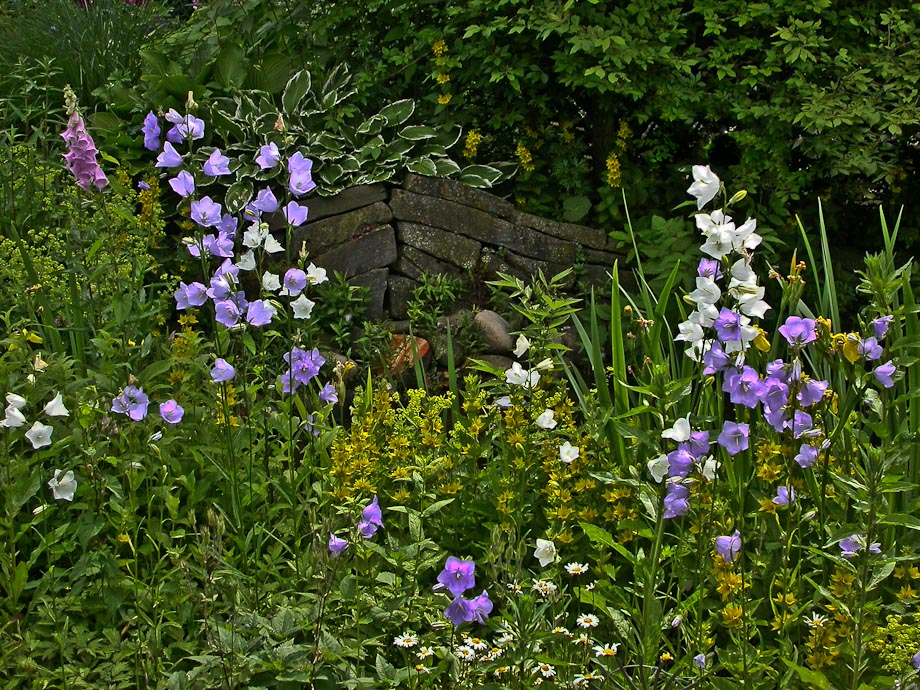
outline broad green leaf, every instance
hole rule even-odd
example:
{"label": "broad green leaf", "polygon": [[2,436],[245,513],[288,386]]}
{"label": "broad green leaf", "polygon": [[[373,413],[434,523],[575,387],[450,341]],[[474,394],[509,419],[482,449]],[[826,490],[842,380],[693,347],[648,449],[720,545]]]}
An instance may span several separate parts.
{"label": "broad green leaf", "polygon": [[384,108],[377,114],[385,119],[387,126],[397,126],[403,124],[411,116],[415,109],[415,102],[409,98],[394,102]]}
{"label": "broad green leaf", "polygon": [[286,84],[282,98],[282,107],[285,114],[290,115],[300,111],[302,107],[301,103],[308,92],[310,91],[312,84],[311,76],[309,72],[305,70],[301,70],[291,77]]}
{"label": "broad green leaf", "polygon": [[413,141],[423,140],[434,137],[437,133],[433,127],[416,125],[414,126],[408,126],[399,131],[398,135],[402,138]]}
{"label": "broad green leaf", "polygon": [[438,173],[437,168],[433,162],[429,159],[424,158],[412,161],[407,166],[408,170],[414,173],[426,176],[436,176]]}
{"label": "broad green leaf", "polygon": [[225,195],[225,205],[228,212],[232,214],[238,213],[243,210],[253,197],[253,184],[251,180],[247,179],[243,179],[236,182],[230,186]]}

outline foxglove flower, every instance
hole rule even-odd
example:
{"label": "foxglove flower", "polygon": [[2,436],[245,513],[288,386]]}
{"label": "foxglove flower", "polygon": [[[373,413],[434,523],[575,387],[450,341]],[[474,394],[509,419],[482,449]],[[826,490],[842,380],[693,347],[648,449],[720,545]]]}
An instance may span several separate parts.
{"label": "foxglove flower", "polygon": [[64,473],[60,470],[55,470],[53,477],[47,484],[52,491],[53,497],[57,500],[73,501],[77,485],[73,471],[68,471]]}
{"label": "foxglove flower", "polygon": [[73,174],[78,185],[85,190],[89,190],[92,186],[101,191],[108,184],[108,180],[98,163],[96,158],[98,153],[93,140],[87,131],[82,117],[78,111],[74,110],[69,119],[67,129],[61,134],[68,146],[69,150],[64,156],[69,170]]}
{"label": "foxglove flower", "polygon": [[36,450],[45,447],[50,446],[52,442],[51,437],[53,431],[53,427],[45,425],[37,420],[30,429],[25,434],[25,436]]}
{"label": "foxglove flower", "polygon": [[173,398],[159,405],[159,410],[161,418],[168,424],[178,424],[182,420],[184,413],[184,409]]}

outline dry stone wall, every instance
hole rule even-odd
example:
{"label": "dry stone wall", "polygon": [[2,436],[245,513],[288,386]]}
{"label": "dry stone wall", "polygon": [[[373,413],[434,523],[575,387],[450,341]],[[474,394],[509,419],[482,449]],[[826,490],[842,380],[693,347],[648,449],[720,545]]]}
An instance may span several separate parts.
{"label": "dry stone wall", "polygon": [[579,263],[587,283],[603,283],[618,256],[603,230],[549,220],[518,211],[511,203],[492,194],[452,180],[408,174],[401,185],[379,183],[351,188],[332,197],[311,199],[308,223],[294,231],[292,248],[306,247],[312,262],[330,271],[336,270],[346,275],[350,283],[367,287],[370,292],[369,318],[379,319],[388,314],[393,319],[405,319],[407,303],[423,275],[444,273],[464,277],[472,274],[489,278],[499,271],[525,278],[541,270],[549,276]]}

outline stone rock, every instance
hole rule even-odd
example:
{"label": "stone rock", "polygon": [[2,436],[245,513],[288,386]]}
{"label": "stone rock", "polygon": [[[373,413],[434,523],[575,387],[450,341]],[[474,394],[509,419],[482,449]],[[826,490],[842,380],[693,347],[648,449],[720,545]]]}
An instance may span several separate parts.
{"label": "stone rock", "polygon": [[512,335],[510,324],[499,314],[490,310],[484,310],[475,315],[474,321],[480,332],[489,352],[498,354],[511,352],[515,346],[515,339]]}
{"label": "stone rock", "polygon": [[391,319],[401,320],[408,318],[407,307],[412,297],[412,292],[421,284],[416,281],[401,275],[395,275],[391,272],[388,278],[388,295],[387,308]]}
{"label": "stone rock", "polygon": [[380,321],[383,317],[385,300],[388,283],[389,272],[387,268],[378,268],[353,277],[347,281],[350,285],[368,288],[367,318],[372,321]]}
{"label": "stone rock", "polygon": [[350,241],[372,229],[389,224],[393,217],[391,210],[385,203],[378,202],[349,212],[306,224],[293,230],[290,250],[295,256],[304,242],[311,256],[315,256]]}
{"label": "stone rock", "polygon": [[394,272],[420,281],[424,275],[440,275],[444,274],[461,276],[459,269],[451,264],[439,260],[409,245],[403,245],[399,247],[398,258],[394,266]]}
{"label": "stone rock", "polygon": [[314,197],[307,200],[306,204],[309,210],[308,219],[312,222],[320,219],[345,213],[352,210],[371,205],[377,202],[386,202],[388,195],[386,187],[381,183],[361,185],[346,189],[332,196],[326,197]]}
{"label": "stone rock", "polygon": [[515,211],[510,220],[516,224],[534,229],[540,232],[557,238],[574,242],[583,246],[599,250],[605,250],[607,243],[607,233],[602,229],[555,221],[519,211]]}
{"label": "stone rock", "polygon": [[482,190],[451,179],[421,176],[413,174],[407,174],[402,185],[404,189],[426,195],[449,200],[459,204],[477,209],[497,217],[507,219],[511,218],[516,211],[513,204],[495,195]]}
{"label": "stone rock", "polygon": [[496,245],[525,256],[570,265],[575,261],[577,244],[563,240],[520,226],[490,215],[486,212],[450,201],[422,195],[394,188],[389,206],[398,220],[408,221],[439,228],[464,235],[485,244]]}
{"label": "stone rock", "polygon": [[314,263],[330,272],[336,270],[348,277],[353,277],[377,268],[387,267],[397,259],[397,250],[394,229],[390,226],[385,226],[374,230],[351,241],[334,248],[314,258]]}
{"label": "stone rock", "polygon": [[409,222],[398,221],[397,226],[397,235],[399,242],[412,246],[436,258],[466,269],[471,269],[478,264],[480,253],[480,243],[461,235],[436,228]]}

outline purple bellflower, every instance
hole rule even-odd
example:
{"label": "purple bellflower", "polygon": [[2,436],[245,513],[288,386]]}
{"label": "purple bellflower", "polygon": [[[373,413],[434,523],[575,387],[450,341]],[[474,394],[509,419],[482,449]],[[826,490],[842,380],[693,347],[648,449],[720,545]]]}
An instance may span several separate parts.
{"label": "purple bellflower", "polygon": [[892,360],[888,360],[887,362],[873,369],[873,374],[877,382],[885,388],[890,388],[894,386],[893,376],[896,371],[896,367],[893,364]]}
{"label": "purple bellflower", "polygon": [[187,171],[183,170],[174,178],[169,179],[168,183],[175,193],[184,198],[191,196],[195,190],[195,184],[193,176]]}
{"label": "purple bellflower", "polygon": [[278,148],[274,141],[261,147],[258,155],[255,160],[262,170],[274,168],[279,163],[281,156]]}
{"label": "purple bellflower", "polygon": [[204,174],[210,177],[215,177],[230,174],[229,164],[230,160],[228,157],[223,155],[220,149],[215,149],[210,155],[208,159],[203,165],[203,170]]}
{"label": "purple bellflower", "polygon": [[184,414],[184,410],[173,398],[159,405],[159,410],[161,418],[168,424],[178,424],[182,419]]}
{"label": "purple bellflower", "polygon": [[784,325],[779,328],[779,331],[791,346],[796,347],[803,347],[817,339],[816,326],[815,320],[806,318],[802,318],[795,316],[789,316]]}
{"label": "purple bellflower", "polygon": [[203,305],[207,300],[207,288],[201,282],[194,282],[187,284],[180,282],[180,285],[174,294],[177,310],[183,310]]}
{"label": "purple bellflower", "polygon": [[328,542],[328,548],[332,555],[339,555],[347,548],[348,542],[344,539],[339,537],[334,534],[331,534]]}
{"label": "purple bellflower", "polygon": [[158,155],[156,163],[154,167],[170,168],[182,166],[183,157],[177,152],[171,143],[168,141],[164,143],[164,150]]}
{"label": "purple bellflower", "polygon": [[720,536],[715,539],[715,551],[727,562],[734,562],[740,552],[742,545],[742,541],[739,530],[735,530],[733,534],[729,536]]}
{"label": "purple bellflower", "polygon": [[381,510],[379,506],[376,494],[371,503],[363,509],[361,519],[357,526],[358,531],[364,539],[370,539],[376,532],[379,528],[383,527]]}
{"label": "purple bellflower", "polygon": [[893,315],[885,315],[873,320],[871,324],[874,330],[875,338],[879,341],[883,340],[887,334],[888,330],[893,319]]}
{"label": "purple bellflower", "polygon": [[749,446],[749,424],[737,423],[730,421],[723,422],[723,428],[717,439],[719,444],[732,456],[736,455],[742,451],[747,450]]}
{"label": "purple bellflower", "polygon": [[231,381],[235,376],[235,368],[222,358],[217,358],[211,370],[210,374],[213,381],[220,383]]}
{"label": "purple bellflower", "polygon": [[113,399],[111,411],[120,414],[126,414],[131,419],[135,421],[140,421],[146,417],[149,403],[149,399],[142,389],[128,384],[117,397]]}
{"label": "purple bellflower", "polygon": [[474,561],[470,560],[462,560],[450,555],[447,560],[443,570],[437,577],[437,581],[447,589],[455,598],[460,596],[469,589],[475,586],[475,579],[474,575],[475,565]]}
{"label": "purple bellflower", "polygon": [[689,511],[689,489],[681,484],[677,483],[669,483],[663,503],[664,507],[663,519],[670,519],[683,516]]}
{"label": "purple bellflower", "polygon": [[150,111],[145,117],[142,129],[143,139],[143,144],[146,149],[150,151],[157,151],[160,146],[160,142],[161,130],[158,119],[155,113]]}

